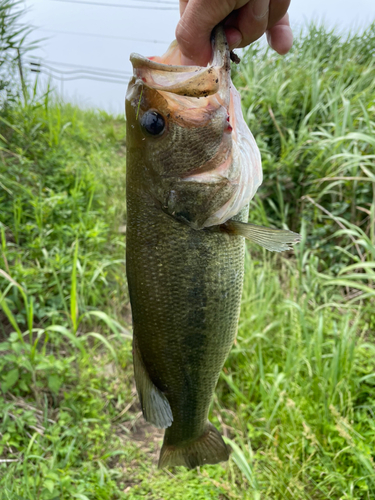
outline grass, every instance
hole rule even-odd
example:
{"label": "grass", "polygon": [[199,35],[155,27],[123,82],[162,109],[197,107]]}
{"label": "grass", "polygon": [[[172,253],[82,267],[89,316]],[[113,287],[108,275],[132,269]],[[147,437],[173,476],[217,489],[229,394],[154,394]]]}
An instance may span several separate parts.
{"label": "grass", "polygon": [[162,434],[143,422],[135,392],[132,369],[130,316],[124,266],[125,199],[124,120],[98,112],[85,111],[52,99],[49,93],[38,99],[30,88],[27,101],[0,111],[0,244],[0,500],[133,499],[274,499],[373,499],[375,492],[375,418],[374,211],[374,64],[375,38],[373,26],[362,38],[352,35],[347,41],[321,27],[309,26],[286,59],[253,46],[233,77],[241,89],[245,114],[262,150],[266,182],[251,206],[251,221],[300,230],[303,239],[290,255],[276,256],[249,245],[246,257],[246,274],[238,336],[220,378],[210,416],[234,450],[228,463],[188,471],[182,468],[159,471],[155,467]]}
{"label": "grass", "polygon": [[[338,229],[337,221],[343,219],[344,229],[359,227],[368,235],[374,245],[374,171],[374,128],[373,112],[375,67],[374,62],[375,25],[370,26],[365,35],[360,37],[354,34],[340,39],[335,31],[312,25],[296,40],[294,50],[282,59],[269,50],[264,54],[257,44],[249,49],[236,72],[234,81],[241,90],[243,109],[260,146],[266,176],[260,196],[264,206],[263,222],[275,221],[287,224],[293,229],[299,230],[302,218],[312,225],[308,240],[317,254],[336,270],[354,258],[366,256],[366,249],[356,248],[353,256],[338,253],[334,245],[342,246],[351,251],[354,240],[345,241],[337,233],[332,240],[333,233]],[[329,213],[318,206],[323,206]]]}

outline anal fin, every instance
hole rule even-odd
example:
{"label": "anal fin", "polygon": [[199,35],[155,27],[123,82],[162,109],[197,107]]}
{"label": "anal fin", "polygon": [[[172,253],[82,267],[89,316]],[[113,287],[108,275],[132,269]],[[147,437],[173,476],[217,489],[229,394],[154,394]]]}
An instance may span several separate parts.
{"label": "anal fin", "polygon": [[218,430],[208,421],[204,432],[199,438],[178,444],[174,445],[168,444],[168,435],[169,431],[167,428],[159,459],[158,468],[170,466],[184,466],[190,469],[207,464],[215,464],[229,459],[230,449],[224,442],[222,437]]}
{"label": "anal fin", "polygon": [[173,417],[170,405],[165,395],[161,390],[157,388],[151,380],[143,360],[137,344],[136,338],[133,336],[133,352],[134,372],[137,391],[145,420],[159,428],[168,428],[172,423]]}

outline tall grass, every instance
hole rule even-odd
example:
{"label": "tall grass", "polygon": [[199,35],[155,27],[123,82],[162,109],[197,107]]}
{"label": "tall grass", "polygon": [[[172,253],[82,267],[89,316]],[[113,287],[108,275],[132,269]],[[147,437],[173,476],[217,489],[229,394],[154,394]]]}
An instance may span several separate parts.
{"label": "tall grass", "polygon": [[[113,447],[121,455],[116,436],[111,431],[111,419],[121,412],[124,398],[131,398],[131,384],[124,387],[119,383],[121,370],[129,364],[129,334],[123,314],[127,298],[124,265],[124,238],[118,227],[124,224],[125,211],[124,194],[124,122],[100,112],[82,112],[77,108],[59,103],[48,93],[39,99],[31,89],[27,99],[1,112],[0,123],[2,141],[0,159],[0,243],[0,435],[0,498],[91,498],[91,494],[99,494],[100,498],[112,498],[117,487],[113,479],[117,471],[107,471],[105,464],[113,455]],[[110,404],[110,412],[102,410]]]}
{"label": "tall grass", "polygon": [[252,207],[251,218],[263,223],[284,224],[297,231],[304,222],[308,246],[319,260],[317,270],[325,280],[324,286],[339,287],[349,301],[374,305],[375,294],[373,287],[375,253],[375,126],[373,107],[375,96],[375,23],[362,35],[350,34],[340,38],[335,31],[311,24],[296,41],[292,52],[283,58],[256,45],[249,48],[239,67],[235,71],[234,83],[241,89],[243,111],[262,151],[265,181]]}
{"label": "tall grass", "polygon": [[230,499],[371,500],[375,494],[375,446],[374,239],[374,74],[375,33],[373,25],[362,38],[354,34],[345,39],[322,27],[310,26],[298,39],[286,59],[252,45],[233,77],[242,94],[244,111],[262,151],[265,181],[251,207],[251,219],[258,223],[290,227],[303,235],[293,254],[277,256],[249,246],[246,255],[245,284],[237,339],[220,377],[210,417],[234,451],[228,463],[195,470],[156,471],[155,462],[161,436],[142,422],[133,382],[129,326],[130,318],[123,263],[125,222],[124,185],[124,121],[99,112],[87,112],[56,102],[49,92],[39,100],[30,88],[27,99],[0,114],[0,392],[0,499],[98,499]]}
{"label": "tall grass", "polygon": [[[92,131],[97,128],[96,136],[83,127],[82,112],[71,106],[62,107],[58,102],[50,102],[50,95],[46,94],[41,100],[32,100],[24,105],[4,113],[0,121],[0,133],[4,139],[0,172],[1,189],[0,194],[1,213],[0,222],[3,269],[25,289],[37,298],[34,309],[34,316],[40,320],[48,316],[54,321],[63,314],[74,320],[74,316],[66,307],[65,287],[71,283],[72,263],[76,262],[75,277],[79,278],[79,287],[76,291],[81,309],[103,305],[103,290],[110,286],[113,300],[126,296],[125,274],[120,281],[114,271],[123,261],[124,244],[122,235],[116,231],[124,220],[124,182],[118,182],[119,178],[124,180],[124,158],[116,154],[121,150],[124,139],[124,127],[121,121],[114,121],[104,113],[88,113],[85,118]],[[7,298],[20,315],[19,321],[25,318],[19,288],[13,288]],[[117,201],[104,209],[106,202],[115,193]]]}
{"label": "tall grass", "polygon": [[[237,344],[231,352],[219,388],[217,407],[223,421],[228,425],[248,462],[253,464],[252,474],[257,480],[257,489],[266,496],[260,498],[282,498],[282,492],[288,498],[371,498],[370,493],[375,491],[373,453],[374,429],[374,344],[369,342],[367,325],[363,321],[363,312],[358,309],[340,309],[339,304],[335,307],[318,307],[315,299],[300,288],[297,277],[284,280],[290,271],[283,261],[277,274],[272,265],[254,261],[249,256]],[[240,460],[239,450],[235,447],[236,463]],[[255,488],[254,480],[249,480],[246,474],[249,485]]]}
{"label": "tall grass", "polygon": [[0,0],[0,108],[14,104],[17,98],[18,92],[22,89],[24,96],[27,90],[23,77],[19,79],[15,78],[17,71],[22,73],[21,56],[28,50],[32,49],[35,44],[25,43],[25,39],[31,30],[21,22],[24,8],[20,7],[20,2],[16,0]]}

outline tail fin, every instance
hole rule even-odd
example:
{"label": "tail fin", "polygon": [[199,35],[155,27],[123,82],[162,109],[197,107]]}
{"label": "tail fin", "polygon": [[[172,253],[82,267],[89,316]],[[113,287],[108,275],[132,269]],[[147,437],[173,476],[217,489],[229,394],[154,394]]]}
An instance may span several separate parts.
{"label": "tail fin", "polygon": [[[168,466],[184,466],[191,469],[201,465],[210,464],[215,464],[229,459],[230,449],[224,442],[220,433],[210,422],[207,422],[205,432],[198,438],[192,441],[185,442],[180,445],[170,445],[166,444],[166,437],[164,440],[159,459],[158,468],[162,468]],[[167,436],[170,429],[166,429],[166,436]]]}

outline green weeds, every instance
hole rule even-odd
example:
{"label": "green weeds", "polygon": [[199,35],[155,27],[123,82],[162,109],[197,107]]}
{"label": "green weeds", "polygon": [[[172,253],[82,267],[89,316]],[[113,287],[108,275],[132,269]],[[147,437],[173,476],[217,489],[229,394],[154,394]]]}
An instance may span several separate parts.
{"label": "green weeds", "polygon": [[[124,145],[124,124],[119,120],[114,123],[107,115],[90,113],[85,117],[95,135],[84,128],[79,118],[80,111],[69,106],[62,108],[58,103],[50,104],[48,95],[40,102],[28,103],[24,107],[9,111],[9,116],[0,123],[0,133],[8,141],[8,148],[4,148],[0,173],[3,187],[0,191],[1,216],[0,223],[3,269],[18,283],[32,295],[39,297],[34,306],[34,315],[40,319],[47,316],[56,321],[64,313],[74,321],[76,316],[66,309],[66,298],[63,294],[64,289],[71,284],[72,266],[79,280],[80,289],[76,290],[80,303],[75,305],[82,308],[102,306],[103,289],[111,288],[112,300],[117,300],[115,296],[126,296],[125,277],[114,273],[115,268],[123,261],[124,247],[123,236],[116,231],[125,218],[124,183],[124,159],[121,152]],[[19,313],[19,321],[25,318],[23,306],[18,287],[7,298]],[[110,195],[116,197],[116,201],[105,208]],[[9,155],[9,145],[18,155]],[[101,258],[105,247],[107,259]],[[99,143],[104,145],[99,152]],[[9,274],[10,263],[13,270]]]}
{"label": "green weeds", "polygon": [[374,282],[375,278],[374,103],[374,26],[362,37],[352,35],[345,40],[321,27],[310,26],[286,58],[251,47],[233,78],[242,92],[245,115],[262,150],[265,182],[251,206],[251,219],[257,223],[287,226],[303,235],[293,255],[276,256],[249,246],[246,256],[246,274],[238,336],[220,378],[210,416],[234,451],[228,463],[190,471],[180,468],[164,472],[155,469],[162,434],[142,422],[132,377],[130,320],[124,269],[125,198],[124,121],[99,112],[87,112],[54,101],[50,93],[39,99],[29,88],[25,101],[0,112],[0,500],[127,499],[232,499],[371,500],[375,493],[375,405]]}

